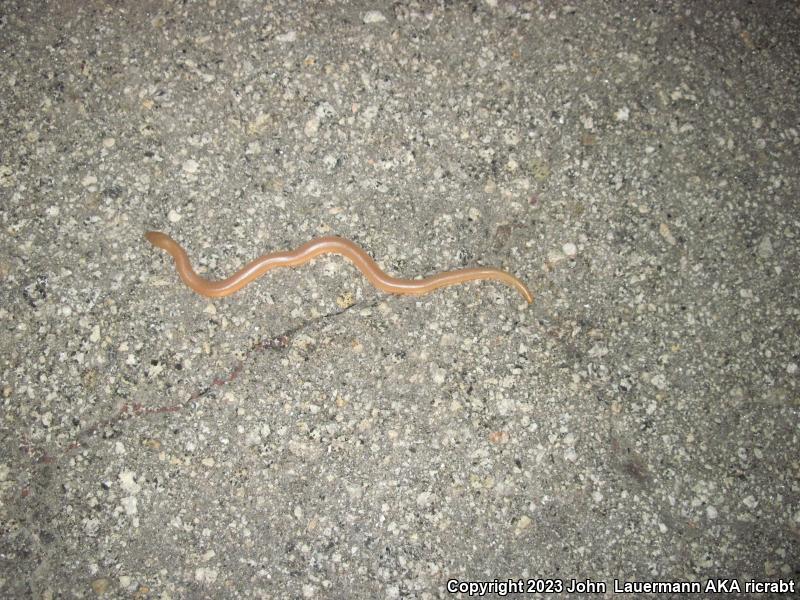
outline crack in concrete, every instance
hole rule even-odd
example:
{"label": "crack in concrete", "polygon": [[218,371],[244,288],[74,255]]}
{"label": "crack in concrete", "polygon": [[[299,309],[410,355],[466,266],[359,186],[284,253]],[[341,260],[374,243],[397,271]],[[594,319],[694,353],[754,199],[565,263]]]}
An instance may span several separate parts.
{"label": "crack in concrete", "polygon": [[[185,400],[174,404],[150,407],[137,402],[124,402],[112,416],[94,422],[80,431],[75,437],[62,451],[52,454],[36,447],[24,433],[20,435],[19,450],[35,464],[52,464],[76,449],[84,447],[90,438],[101,429],[133,418],[168,413],[175,413],[185,409],[189,404],[209,395],[217,388],[224,387],[237,379],[246,365],[254,356],[267,350],[282,350],[289,347],[293,337],[300,332],[318,323],[335,318],[357,307],[363,308],[376,306],[380,300],[375,300],[369,303],[355,303],[338,311],[324,314],[296,325],[275,336],[259,340],[246,351],[244,357],[235,362],[233,366],[224,377],[215,376],[207,385],[198,388]],[[23,497],[27,496],[28,485],[23,487]]]}

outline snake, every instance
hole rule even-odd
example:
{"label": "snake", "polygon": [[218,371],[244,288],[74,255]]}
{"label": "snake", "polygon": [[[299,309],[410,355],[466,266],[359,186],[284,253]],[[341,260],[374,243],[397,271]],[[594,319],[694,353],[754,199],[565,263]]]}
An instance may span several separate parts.
{"label": "snake", "polygon": [[328,236],[312,239],[293,250],[269,253],[253,260],[226,279],[212,281],[201,276],[193,269],[187,253],[181,245],[164,232],[148,231],[144,236],[152,245],[165,251],[173,258],[178,275],[189,288],[206,297],[223,297],[233,294],[274,268],[283,267],[294,267],[305,263],[320,255],[329,254],[340,255],[349,260],[366,278],[373,285],[381,291],[392,294],[419,295],[426,294],[436,289],[477,280],[495,280],[510,286],[517,290],[529,304],[533,301],[533,295],[521,280],[509,273],[499,269],[482,267],[453,270],[418,279],[407,279],[394,277],[384,272],[367,252],[353,241],[338,236]]}

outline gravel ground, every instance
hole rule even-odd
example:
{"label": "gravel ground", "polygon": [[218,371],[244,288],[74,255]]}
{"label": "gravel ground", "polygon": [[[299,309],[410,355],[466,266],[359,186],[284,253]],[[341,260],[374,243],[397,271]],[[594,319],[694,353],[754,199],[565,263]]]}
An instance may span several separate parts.
{"label": "gravel ground", "polygon": [[[0,2],[0,221],[0,498],[0,596],[11,598],[469,598],[469,582],[495,582],[479,591],[502,593],[521,580],[530,590],[515,597],[578,597],[571,580],[588,581],[594,598],[630,597],[654,581],[704,586],[718,578],[735,578],[744,598],[748,582],[775,582],[763,597],[789,597],[800,576],[799,364],[800,12],[797,2],[415,2],[208,2]],[[276,270],[233,296],[209,301],[182,285],[168,256],[142,239],[148,229],[165,231],[185,246],[200,273],[223,278],[254,257],[333,233],[358,241],[389,273],[414,277],[467,266],[496,266],[518,275],[537,295],[532,306],[502,283],[472,282],[417,297],[384,295],[342,257],[321,257],[302,267]],[[676,588],[665,585],[648,597],[670,597]]]}

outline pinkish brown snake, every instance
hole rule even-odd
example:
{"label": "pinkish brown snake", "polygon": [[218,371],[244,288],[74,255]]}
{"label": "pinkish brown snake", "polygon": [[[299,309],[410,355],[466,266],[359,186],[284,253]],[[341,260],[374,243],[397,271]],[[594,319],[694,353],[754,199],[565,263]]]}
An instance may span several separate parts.
{"label": "pinkish brown snake", "polygon": [[161,232],[149,231],[144,237],[155,246],[168,252],[173,258],[179,275],[186,285],[201,295],[212,297],[224,297],[239,290],[272,269],[278,267],[291,267],[303,264],[315,257],[324,254],[338,254],[350,260],[375,287],[387,293],[417,295],[425,294],[439,288],[476,280],[497,280],[515,288],[530,304],[534,296],[518,278],[500,269],[479,267],[449,271],[421,279],[405,279],[393,277],[385,273],[365,251],[352,241],[338,237],[323,237],[314,239],[301,245],[293,251],[274,252],[253,260],[231,276],[223,280],[211,281],[199,276],[192,267],[186,252],[175,240]]}

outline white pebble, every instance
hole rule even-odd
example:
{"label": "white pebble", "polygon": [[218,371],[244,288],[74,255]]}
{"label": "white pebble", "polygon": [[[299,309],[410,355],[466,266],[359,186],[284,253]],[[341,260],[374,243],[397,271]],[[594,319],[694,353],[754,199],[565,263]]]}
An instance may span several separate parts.
{"label": "white pebble", "polygon": [[573,243],[569,242],[562,245],[562,251],[567,257],[572,258],[576,257],[577,251],[577,246]]}
{"label": "white pebble", "polygon": [[786,369],[787,373],[791,375],[795,374],[798,370],[798,365],[795,363],[789,363],[786,367]]}
{"label": "white pebble", "polygon": [[304,134],[308,137],[314,137],[318,132],[320,124],[320,119],[315,115],[310,118],[305,124],[304,129]]}
{"label": "white pebble", "polygon": [[199,165],[195,160],[189,159],[184,162],[182,166],[183,171],[187,173],[195,173],[198,171]]}
{"label": "white pebble", "polygon": [[97,178],[93,175],[86,175],[82,180],[81,182],[84,187],[88,187],[97,183]]}
{"label": "white pebble", "polygon": [[123,491],[132,496],[136,495],[141,489],[140,485],[135,480],[135,473],[132,471],[122,471],[119,475],[120,484]]}
{"label": "white pebble", "polygon": [[297,37],[296,31],[292,30],[283,34],[277,35],[276,38],[277,41],[283,43],[290,43],[296,41]]}
{"label": "white pebble", "polygon": [[626,121],[629,119],[630,112],[628,107],[623,107],[616,111],[614,116],[616,120],[621,122]]}
{"label": "white pebble", "polygon": [[182,217],[178,212],[173,209],[169,211],[168,216],[168,220],[172,223],[176,223],[180,221]]}
{"label": "white pebble", "polygon": [[105,148],[112,148],[115,144],[115,138],[111,137],[108,137],[103,139],[102,144]]}
{"label": "white pebble", "polygon": [[521,531],[528,528],[532,524],[532,519],[526,515],[522,515],[518,521],[516,527],[517,530]]}
{"label": "white pebble", "polygon": [[367,24],[381,22],[386,21],[386,17],[382,13],[378,11],[370,11],[365,14],[363,18],[363,22]]}
{"label": "white pebble", "polygon": [[416,499],[417,506],[424,508],[430,506],[435,501],[435,496],[432,492],[428,491],[424,491],[419,494]]}

